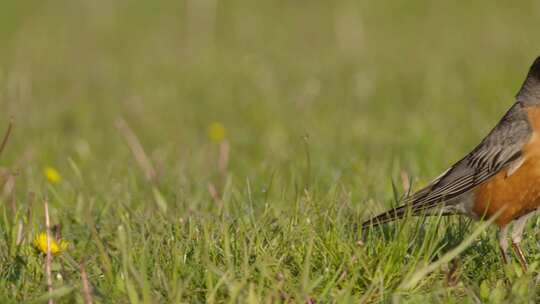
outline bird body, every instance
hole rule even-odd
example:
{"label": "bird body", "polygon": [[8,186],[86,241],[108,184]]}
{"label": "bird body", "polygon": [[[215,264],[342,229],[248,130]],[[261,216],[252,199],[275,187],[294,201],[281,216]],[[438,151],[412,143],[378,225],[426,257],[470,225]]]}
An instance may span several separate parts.
{"label": "bird body", "polygon": [[495,221],[498,226],[503,227],[507,225],[514,220],[536,210],[540,205],[540,108],[535,107],[527,110],[530,123],[534,121],[532,134],[527,142],[522,149],[521,163],[518,168],[511,172],[510,169],[505,169],[498,173],[482,184],[474,191],[474,203],[472,211],[477,217],[481,217],[485,215],[488,218],[495,215],[501,209],[501,213]]}
{"label": "bird body", "polygon": [[425,187],[406,199],[402,206],[379,215],[363,223],[363,229],[382,224],[404,217],[409,210],[412,215],[461,214],[477,219],[486,219],[497,215],[495,222],[499,227],[499,242],[503,256],[503,261],[507,261],[508,238],[507,234],[510,224],[514,223],[511,235],[512,245],[518,256],[522,267],[526,269],[525,257],[519,245],[526,221],[540,206],[540,56],[532,65],[514,103],[498,123],[476,148]]}

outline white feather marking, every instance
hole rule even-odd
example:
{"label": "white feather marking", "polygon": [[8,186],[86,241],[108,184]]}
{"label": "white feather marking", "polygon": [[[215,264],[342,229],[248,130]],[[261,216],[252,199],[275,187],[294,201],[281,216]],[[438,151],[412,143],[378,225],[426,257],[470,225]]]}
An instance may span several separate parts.
{"label": "white feather marking", "polygon": [[514,173],[515,173],[518,168],[524,163],[525,159],[525,157],[520,157],[514,161],[509,165],[507,170],[506,173],[506,178],[510,176]]}

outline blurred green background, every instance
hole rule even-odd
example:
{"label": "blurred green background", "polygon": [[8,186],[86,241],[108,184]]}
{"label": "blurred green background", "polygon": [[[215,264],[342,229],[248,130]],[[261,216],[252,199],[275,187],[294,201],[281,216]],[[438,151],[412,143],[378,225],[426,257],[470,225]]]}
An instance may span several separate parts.
{"label": "blurred green background", "polygon": [[[112,123],[117,116],[124,116],[151,153],[169,153],[168,168],[182,164],[197,172],[199,152],[206,140],[206,127],[216,120],[224,125],[232,145],[232,167],[240,174],[249,174],[261,167],[286,167],[304,158],[302,136],[308,133],[315,171],[322,179],[351,178],[358,190],[372,183],[388,183],[388,168],[398,162],[416,175],[434,175],[474,145],[511,103],[529,65],[540,52],[537,21],[540,16],[540,4],[535,1],[502,4],[489,1],[233,1],[202,0],[182,1],[56,1],[44,3],[29,0],[9,3],[1,13],[0,105],[2,122],[12,115],[16,121],[16,131],[8,158],[15,159],[28,150],[36,162],[62,162],[79,145],[87,143],[96,161],[92,163],[97,172],[128,151],[114,148],[118,139]],[[369,180],[357,180],[357,170],[370,170]]]}
{"label": "blurred green background", "polygon": [[440,159],[453,160],[479,139],[511,103],[529,64],[539,53],[538,30],[539,4],[535,1],[513,3],[486,1],[394,1],[236,1],[195,0],[191,1],[56,1],[45,3],[37,1],[10,1],[1,13],[0,99],[3,121],[15,115],[17,154],[25,148],[39,147],[41,154],[65,155],[76,140],[86,140],[99,157],[117,158],[111,149],[112,123],[116,115],[124,116],[150,148],[162,146],[177,150],[178,160],[188,150],[197,151],[204,142],[207,124],[220,120],[227,129],[239,171],[265,161],[278,164],[296,157],[301,136],[308,133],[317,165],[346,171],[354,167],[355,159],[386,163],[392,158],[408,161],[422,155],[424,169],[441,168]]}
{"label": "blurred green background", "polygon": [[[540,53],[540,1],[501,2],[487,1],[349,1],[301,0],[251,1],[247,0],[129,1],[100,0],[54,1],[21,0],[4,3],[0,13],[0,129],[14,116],[14,133],[0,163],[18,171],[17,190],[23,198],[30,191],[41,193],[44,188],[43,166],[56,167],[65,180],[54,188],[53,219],[67,227],[67,237],[75,241],[74,257],[86,255],[78,244],[86,231],[81,212],[69,208],[74,201],[96,201],[93,207],[102,208],[103,233],[114,240],[119,218],[115,205],[121,201],[134,210],[146,210],[145,182],[120,132],[115,127],[115,121],[122,116],[135,132],[161,177],[160,190],[170,204],[177,204],[178,217],[207,210],[200,223],[211,232],[216,208],[206,187],[211,182],[231,193],[239,206],[245,199],[262,209],[268,197],[272,208],[287,208],[301,196],[307,184],[317,199],[319,216],[327,208],[337,208],[342,195],[351,209],[349,215],[357,222],[392,203],[392,180],[398,181],[403,170],[423,184],[472,149],[509,107],[531,63]],[[218,145],[208,137],[208,126],[217,122],[223,126],[231,149],[226,174],[217,171]],[[309,234],[297,234],[298,241],[309,239]],[[334,225],[321,215],[316,221]],[[240,208],[231,215],[242,216]],[[76,182],[79,173],[85,178]]]}

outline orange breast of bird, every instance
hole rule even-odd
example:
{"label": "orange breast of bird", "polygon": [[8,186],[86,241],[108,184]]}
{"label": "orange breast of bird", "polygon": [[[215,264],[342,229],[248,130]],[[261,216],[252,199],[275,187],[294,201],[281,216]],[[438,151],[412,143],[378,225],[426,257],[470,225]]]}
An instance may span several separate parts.
{"label": "orange breast of bird", "polygon": [[495,221],[501,227],[505,226],[512,221],[526,214],[536,210],[540,205],[540,108],[534,107],[526,109],[533,132],[528,143],[524,145],[522,152],[522,156],[525,160],[519,168],[509,176],[507,170],[503,170],[479,186],[474,193],[474,204],[472,210],[476,216],[489,218],[501,210],[501,213]]}

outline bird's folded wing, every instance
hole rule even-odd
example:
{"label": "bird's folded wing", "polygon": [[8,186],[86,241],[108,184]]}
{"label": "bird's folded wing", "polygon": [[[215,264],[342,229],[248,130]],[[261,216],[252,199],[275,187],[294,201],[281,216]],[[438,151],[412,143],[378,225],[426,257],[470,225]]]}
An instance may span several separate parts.
{"label": "bird's folded wing", "polygon": [[406,204],[411,206],[414,213],[431,208],[442,202],[446,202],[474,188],[507,167],[511,166],[513,173],[523,161],[522,148],[529,140],[532,133],[531,127],[528,121],[526,112],[521,103],[516,102],[503,117],[497,125],[479,145],[470,153],[433,181],[426,187],[416,193],[406,200]]}

